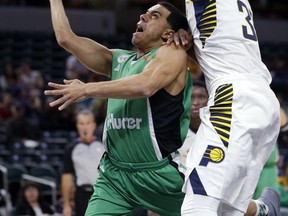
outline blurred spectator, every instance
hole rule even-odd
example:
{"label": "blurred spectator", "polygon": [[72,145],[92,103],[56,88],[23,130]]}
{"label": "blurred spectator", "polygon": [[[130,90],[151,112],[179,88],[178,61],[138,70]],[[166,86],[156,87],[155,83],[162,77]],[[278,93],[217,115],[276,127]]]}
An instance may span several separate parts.
{"label": "blurred spectator", "polygon": [[16,209],[16,215],[19,216],[48,216],[53,214],[54,210],[50,207],[48,203],[47,203],[42,199],[40,190],[37,185],[31,182],[27,182],[22,188],[20,192],[19,200]]}
{"label": "blurred spectator", "polygon": [[9,144],[14,144],[12,143],[19,142],[24,143],[25,140],[33,140],[38,141],[41,137],[41,132],[39,128],[39,127],[32,125],[27,117],[25,117],[25,111],[26,107],[21,104],[17,103],[12,105],[12,111],[13,115],[12,118],[8,120],[6,127],[7,140]]}
{"label": "blurred spectator", "polygon": [[24,89],[28,90],[29,94],[32,90],[35,91],[39,91],[39,95],[41,90],[42,91],[44,85],[44,81],[42,76],[40,72],[36,70],[32,70],[30,65],[27,59],[22,59],[19,67],[17,70],[18,75],[19,79],[19,83],[22,84]]}
{"label": "blurred spectator", "polygon": [[181,162],[184,166],[185,168],[186,158],[188,153],[191,147],[195,141],[196,135],[197,132],[201,122],[200,115],[200,109],[206,106],[207,106],[209,96],[208,93],[206,86],[204,82],[200,80],[195,80],[193,83],[193,89],[191,97],[190,121],[190,123],[187,135],[185,140],[181,148],[179,149],[178,150],[181,156]]}
{"label": "blurred spectator", "polygon": [[41,113],[43,112],[43,108],[42,101],[39,92],[40,91],[34,90],[33,89],[30,93],[30,97],[28,101],[29,101],[29,108],[27,114],[30,120],[33,125],[39,125],[40,123]]}
{"label": "blurred spectator", "polygon": [[2,101],[0,103],[0,121],[2,124],[6,122],[9,118],[11,118],[13,114],[12,111],[13,98],[10,92],[7,91],[3,93],[2,97]]}
{"label": "blurred spectator", "polygon": [[80,79],[83,81],[87,81],[87,77],[89,72],[89,70],[84,66],[72,55],[69,55],[66,61],[66,71],[65,75],[67,79]]}
{"label": "blurred spectator", "polygon": [[7,62],[4,66],[3,71],[3,75],[1,72],[0,81],[0,85],[2,89],[3,90],[7,90],[7,89],[12,87],[16,85],[17,85],[17,75],[14,70],[14,68],[11,62]]}

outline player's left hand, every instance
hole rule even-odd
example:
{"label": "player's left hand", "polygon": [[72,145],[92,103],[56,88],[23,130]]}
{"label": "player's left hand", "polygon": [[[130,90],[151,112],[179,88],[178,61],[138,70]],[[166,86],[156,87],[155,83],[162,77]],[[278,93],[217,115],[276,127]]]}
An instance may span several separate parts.
{"label": "player's left hand", "polygon": [[86,99],[86,96],[85,83],[77,79],[73,79],[75,80],[64,80],[64,84],[59,84],[51,82],[47,84],[51,87],[55,89],[51,90],[47,90],[43,93],[46,95],[58,96],[62,96],[56,100],[48,104],[52,107],[56,106],[61,105],[58,109],[58,110],[62,110],[66,108],[73,103],[82,101],[82,100]]}

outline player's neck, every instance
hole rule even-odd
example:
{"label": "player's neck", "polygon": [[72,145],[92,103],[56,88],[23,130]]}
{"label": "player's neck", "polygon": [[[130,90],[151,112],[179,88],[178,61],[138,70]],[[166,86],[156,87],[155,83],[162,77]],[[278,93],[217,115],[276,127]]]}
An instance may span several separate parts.
{"label": "player's neck", "polygon": [[79,140],[84,143],[89,144],[94,140],[95,140],[95,137],[85,138],[87,137],[83,138],[80,137]]}
{"label": "player's neck", "polygon": [[158,47],[162,46],[162,43],[158,42],[156,43],[155,43],[148,45],[144,47],[138,47],[137,50],[137,59],[146,54],[147,53],[148,53],[152,50]]}
{"label": "player's neck", "polygon": [[199,118],[192,118],[190,122],[190,128],[192,131],[197,132],[198,128],[199,128],[201,121],[201,119]]}

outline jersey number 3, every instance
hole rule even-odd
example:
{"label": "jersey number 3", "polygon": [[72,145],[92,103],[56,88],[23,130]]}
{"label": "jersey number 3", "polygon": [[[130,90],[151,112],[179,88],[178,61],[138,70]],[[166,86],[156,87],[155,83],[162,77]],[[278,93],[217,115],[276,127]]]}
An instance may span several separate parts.
{"label": "jersey number 3", "polygon": [[245,9],[247,13],[246,20],[251,30],[252,34],[249,34],[247,30],[247,26],[243,25],[242,26],[243,34],[244,38],[249,39],[255,41],[257,41],[257,37],[255,29],[252,22],[251,23],[252,19],[252,14],[251,10],[247,9],[249,8],[241,1],[239,0],[237,2],[238,4],[238,8],[240,12],[243,12],[243,9]]}

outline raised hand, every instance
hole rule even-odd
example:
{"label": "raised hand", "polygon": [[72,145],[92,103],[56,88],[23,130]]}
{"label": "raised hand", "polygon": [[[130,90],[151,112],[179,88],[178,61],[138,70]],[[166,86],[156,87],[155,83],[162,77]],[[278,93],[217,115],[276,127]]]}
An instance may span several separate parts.
{"label": "raised hand", "polygon": [[73,79],[75,80],[64,80],[64,84],[59,84],[51,82],[47,84],[51,87],[55,89],[51,90],[48,90],[44,91],[45,95],[60,96],[62,96],[54,101],[52,101],[49,105],[52,107],[60,105],[59,110],[62,110],[66,108],[73,103],[82,101],[82,100],[86,99],[86,91],[85,86],[86,84],[81,81],[77,79]]}

